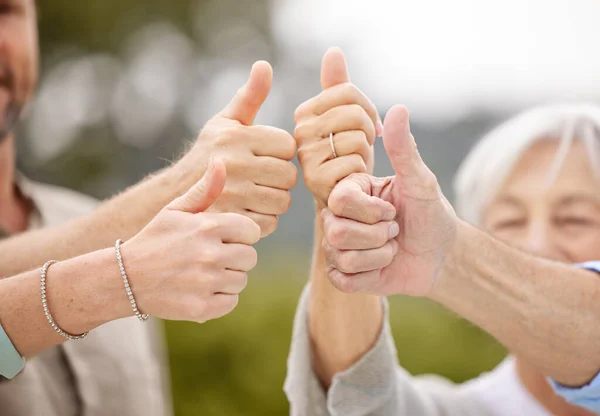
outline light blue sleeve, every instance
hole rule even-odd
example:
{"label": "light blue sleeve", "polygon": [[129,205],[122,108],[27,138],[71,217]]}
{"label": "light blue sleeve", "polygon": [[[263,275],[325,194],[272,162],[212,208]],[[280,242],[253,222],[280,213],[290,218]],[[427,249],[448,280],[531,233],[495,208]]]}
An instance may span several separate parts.
{"label": "light blue sleeve", "polygon": [[10,379],[14,378],[23,368],[25,364],[25,361],[17,351],[10,340],[8,336],[5,332],[1,324],[0,325],[0,375]]}
{"label": "light blue sleeve", "polygon": [[[551,379],[549,381],[556,393],[563,397],[567,401],[572,404],[585,408],[597,414],[600,414],[600,373],[598,373],[594,379],[586,385],[579,387],[569,387],[562,385]],[[578,264],[577,263],[576,267],[594,271],[600,274],[600,261],[592,261]]]}

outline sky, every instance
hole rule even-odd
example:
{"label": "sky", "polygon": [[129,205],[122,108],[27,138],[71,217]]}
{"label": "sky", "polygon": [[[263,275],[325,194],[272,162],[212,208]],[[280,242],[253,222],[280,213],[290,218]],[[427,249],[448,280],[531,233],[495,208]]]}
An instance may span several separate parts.
{"label": "sky", "polygon": [[486,107],[510,111],[543,102],[594,100],[600,103],[600,24],[600,0],[505,0],[501,1],[471,0],[275,0],[273,4],[273,28],[277,39],[287,48],[310,55],[316,50],[321,54],[329,45],[341,46],[347,56],[353,81],[367,91],[374,101],[391,105],[398,102],[408,105],[412,115],[443,120],[455,119],[476,108]]}

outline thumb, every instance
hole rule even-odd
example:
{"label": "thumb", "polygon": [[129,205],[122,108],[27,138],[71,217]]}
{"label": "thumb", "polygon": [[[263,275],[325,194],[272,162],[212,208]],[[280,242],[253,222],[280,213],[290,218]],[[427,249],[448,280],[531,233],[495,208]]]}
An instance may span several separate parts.
{"label": "thumb", "polygon": [[224,188],[226,179],[226,169],[224,163],[219,159],[213,159],[210,164],[204,176],[183,195],[177,198],[170,203],[167,208],[172,210],[176,210],[193,214],[203,212],[211,206],[218,198],[221,194]]}
{"label": "thumb", "polygon": [[324,90],[343,83],[350,82],[350,78],[344,54],[339,47],[333,47],[328,49],[323,58],[321,70],[321,85]]}
{"label": "thumb", "polygon": [[394,105],[387,113],[384,122],[383,143],[389,159],[396,174],[403,176],[417,176],[423,162],[418,152],[415,140],[410,131],[409,116],[408,110],[404,106],[398,105]]}
{"label": "thumb", "polygon": [[252,125],[262,105],[266,99],[271,89],[273,74],[271,65],[265,61],[258,61],[252,67],[249,78],[245,84],[239,89],[230,103],[219,113],[223,117],[238,121],[244,125]]}
{"label": "thumb", "polygon": [[[350,82],[350,77],[345,57],[342,51],[339,47],[333,47],[328,49],[323,58],[321,70],[321,85],[324,90],[335,86],[341,84]],[[382,124],[378,112],[376,115],[376,135],[379,136],[382,134]]]}
{"label": "thumb", "polygon": [[406,190],[415,197],[421,199],[438,198],[438,183],[436,177],[427,166],[419,154],[415,140],[410,130],[409,117],[408,111],[405,106],[395,105],[388,112],[384,121],[384,127],[383,140],[385,149],[389,159],[396,174],[396,178],[400,180]]}

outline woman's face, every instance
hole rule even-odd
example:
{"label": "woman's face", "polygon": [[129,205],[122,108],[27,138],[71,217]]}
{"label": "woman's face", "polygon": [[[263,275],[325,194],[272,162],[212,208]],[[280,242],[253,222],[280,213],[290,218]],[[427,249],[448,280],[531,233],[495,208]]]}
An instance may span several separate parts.
{"label": "woman's face", "polygon": [[559,141],[543,140],[536,143],[523,154],[510,175],[486,208],[483,217],[483,226],[495,236],[513,246],[543,257],[572,263],[593,260],[600,260],[600,183],[595,177],[583,144],[575,140],[556,180],[548,186],[548,176],[556,156]]}

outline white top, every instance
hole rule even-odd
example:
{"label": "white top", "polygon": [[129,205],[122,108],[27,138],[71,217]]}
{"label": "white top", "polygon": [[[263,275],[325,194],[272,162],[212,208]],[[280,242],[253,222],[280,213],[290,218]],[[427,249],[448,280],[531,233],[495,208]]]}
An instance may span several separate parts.
{"label": "white top", "polygon": [[551,416],[551,413],[544,408],[527,390],[518,376],[514,357],[509,357],[492,371],[468,382],[460,387],[474,396],[489,410],[490,415],[497,416],[519,415],[519,414],[531,416]]}

